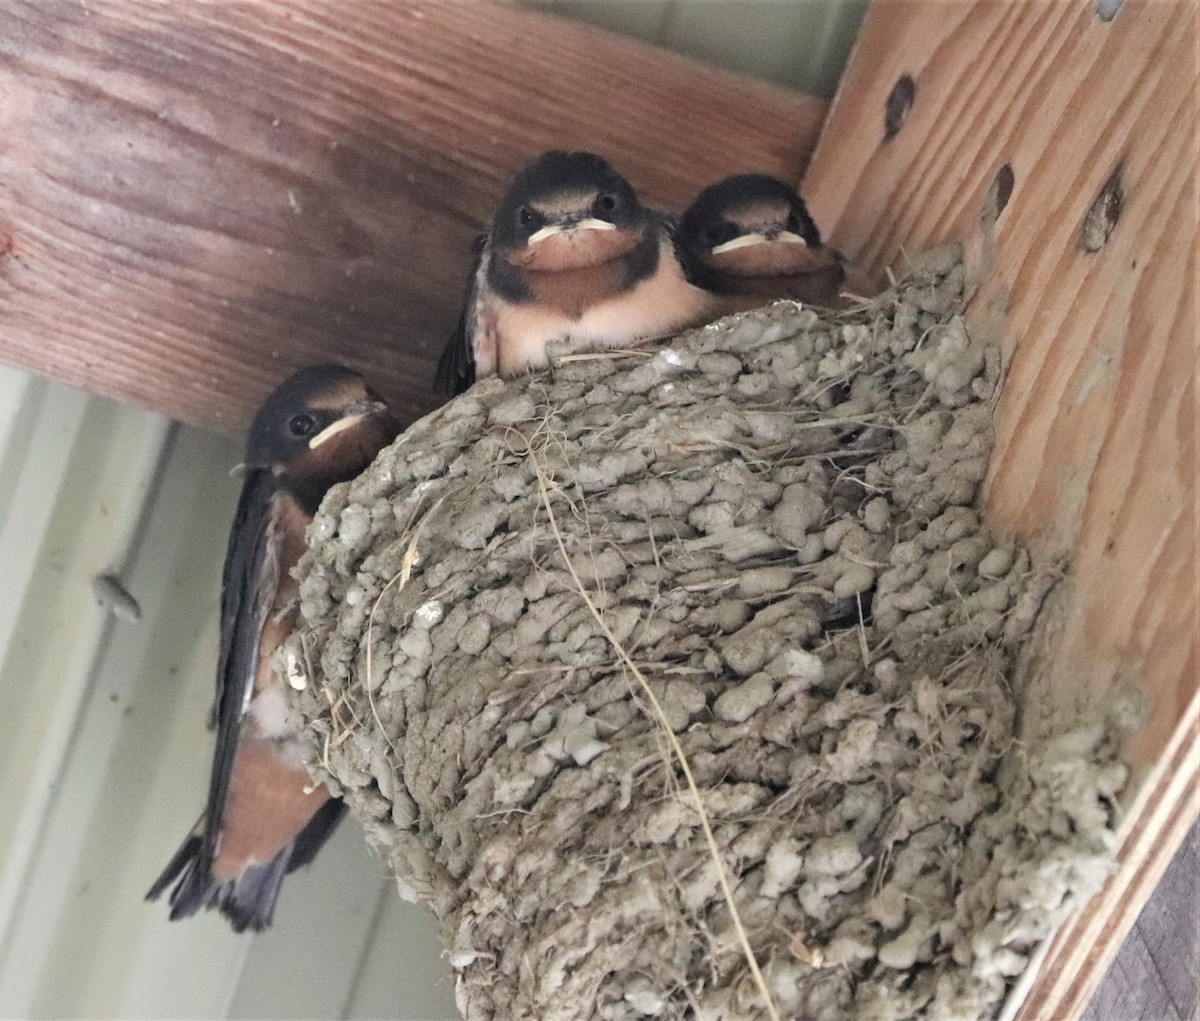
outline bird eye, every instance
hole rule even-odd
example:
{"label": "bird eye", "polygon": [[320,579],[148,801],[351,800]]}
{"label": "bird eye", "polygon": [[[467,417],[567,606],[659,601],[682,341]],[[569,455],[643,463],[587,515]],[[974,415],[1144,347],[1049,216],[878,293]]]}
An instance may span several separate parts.
{"label": "bird eye", "polygon": [[716,246],[721,240],[722,231],[717,226],[707,226],[702,232],[702,239],[705,244],[711,247]]}
{"label": "bird eye", "polygon": [[617,209],[619,203],[617,196],[611,193],[604,193],[599,196],[595,203],[595,210],[600,213],[611,214]]}
{"label": "bird eye", "polygon": [[293,436],[299,437],[303,437],[311,433],[316,424],[315,418],[311,415],[307,414],[299,414],[292,417],[288,423],[288,429]]}
{"label": "bird eye", "polygon": [[536,219],[536,215],[533,210],[525,206],[521,206],[517,212],[517,218],[520,225],[526,227],[532,225]]}

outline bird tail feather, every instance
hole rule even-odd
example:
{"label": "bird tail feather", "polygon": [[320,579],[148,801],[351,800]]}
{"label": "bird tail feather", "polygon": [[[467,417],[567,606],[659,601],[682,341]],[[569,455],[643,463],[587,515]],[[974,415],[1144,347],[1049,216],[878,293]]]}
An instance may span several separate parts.
{"label": "bird tail feather", "polygon": [[169,899],[171,921],[188,917],[203,909],[216,908],[230,923],[234,931],[261,931],[271,924],[281,885],[285,875],[311,862],[336,827],[345,812],[345,803],[333,798],[320,808],[301,833],[268,862],[248,864],[235,878],[223,880],[213,876],[211,855],[206,854],[202,819],[187,837],[148,892],[145,900],[154,901],[174,883]]}

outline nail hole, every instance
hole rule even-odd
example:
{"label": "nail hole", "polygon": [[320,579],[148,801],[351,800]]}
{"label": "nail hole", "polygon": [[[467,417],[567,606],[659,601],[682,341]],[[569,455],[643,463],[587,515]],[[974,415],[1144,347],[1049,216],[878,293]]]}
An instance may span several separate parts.
{"label": "nail hole", "polygon": [[1103,248],[1112,234],[1121,215],[1125,198],[1122,183],[1122,167],[1118,165],[1103,186],[1085,216],[1081,231],[1081,245],[1086,251],[1097,252]]}
{"label": "nail hole", "polygon": [[1100,20],[1104,22],[1111,22],[1122,6],[1124,0],[1096,0],[1096,13]]}
{"label": "nail hole", "polygon": [[1014,175],[1010,165],[1006,163],[999,167],[990,184],[984,199],[980,219],[985,228],[993,227],[1000,215],[1006,207],[1011,196],[1014,184]]}
{"label": "nail hole", "polygon": [[915,97],[916,87],[914,79],[909,74],[904,74],[895,83],[887,98],[885,106],[884,141],[892,139],[899,131],[910,111]]}

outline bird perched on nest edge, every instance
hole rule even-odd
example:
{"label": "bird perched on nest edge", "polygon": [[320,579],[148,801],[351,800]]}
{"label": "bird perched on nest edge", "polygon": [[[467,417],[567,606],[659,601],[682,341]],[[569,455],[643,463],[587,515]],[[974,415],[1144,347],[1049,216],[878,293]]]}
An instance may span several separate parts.
{"label": "bird perched on nest edge", "polygon": [[218,908],[237,932],[269,926],[284,875],[312,861],[344,814],[345,805],[307,775],[295,734],[287,722],[286,681],[273,666],[273,654],[298,621],[298,583],[289,573],[305,550],[305,531],[329,487],[359,475],[399,430],[386,407],[357,373],[336,364],[305,368],[284,381],[266,400],[253,420],[247,443],[244,482],[229,540],[223,572],[217,690],[211,719],[218,730],[205,812],[146,896],[154,901],[172,882],[170,918],[179,920],[205,908]]}
{"label": "bird perched on nest edge", "polygon": [[850,298],[874,289],[848,265],[842,255],[822,242],[821,235],[802,198],[785,182],[764,174],[741,174],[718,181],[701,191],[681,218],[677,240],[681,258],[690,279],[714,297],[714,317],[749,310],[779,299],[791,299],[816,306],[835,309],[846,307]]}
{"label": "bird perched on nest edge", "polygon": [[516,175],[481,241],[459,324],[439,362],[435,383],[448,396],[465,391],[476,379],[495,374],[507,377],[546,365],[546,343],[562,337],[589,347],[615,347],[669,335],[710,318],[711,297],[687,279],[678,259],[667,216],[643,206],[631,185],[606,160],[592,153],[553,151],[542,154]]}

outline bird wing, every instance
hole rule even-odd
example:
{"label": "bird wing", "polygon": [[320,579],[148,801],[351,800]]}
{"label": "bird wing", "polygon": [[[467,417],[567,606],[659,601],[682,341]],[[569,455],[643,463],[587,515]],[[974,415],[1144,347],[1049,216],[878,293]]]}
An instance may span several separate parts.
{"label": "bird wing", "polygon": [[[220,905],[239,931],[249,925],[262,929],[268,922],[287,862],[285,855],[255,871],[248,881],[261,887],[245,893],[236,882],[221,882],[212,875],[245,710],[252,695],[258,666],[261,631],[274,600],[279,580],[280,530],[275,527],[274,516],[278,488],[271,472],[255,468],[247,473],[236,511],[225,558],[221,600],[220,639],[216,692],[210,723],[216,727],[217,735],[205,813],[146,895],[152,901],[178,879],[171,896],[172,918],[184,917],[210,904]],[[242,900],[251,906],[242,911]]]}
{"label": "bird wing", "polygon": [[696,287],[705,288],[703,267],[700,262],[684,243],[679,219],[664,211],[655,209],[650,211],[652,218],[657,224],[659,230],[668,240],[677,262],[681,268],[686,281]]}
{"label": "bird wing", "polygon": [[280,575],[279,552],[281,537],[272,520],[278,484],[269,470],[253,470],[247,475],[232,527],[224,565],[221,602],[220,643],[214,712],[217,734],[206,812],[204,859],[211,864],[218,835],[244,715],[253,694],[262,628],[274,601]]}
{"label": "bird wing", "polygon": [[472,246],[473,261],[456,327],[443,351],[436,370],[434,384],[437,391],[448,397],[456,396],[469,388],[476,380],[476,365],[475,348],[478,307],[488,235],[484,233],[478,236]]}

